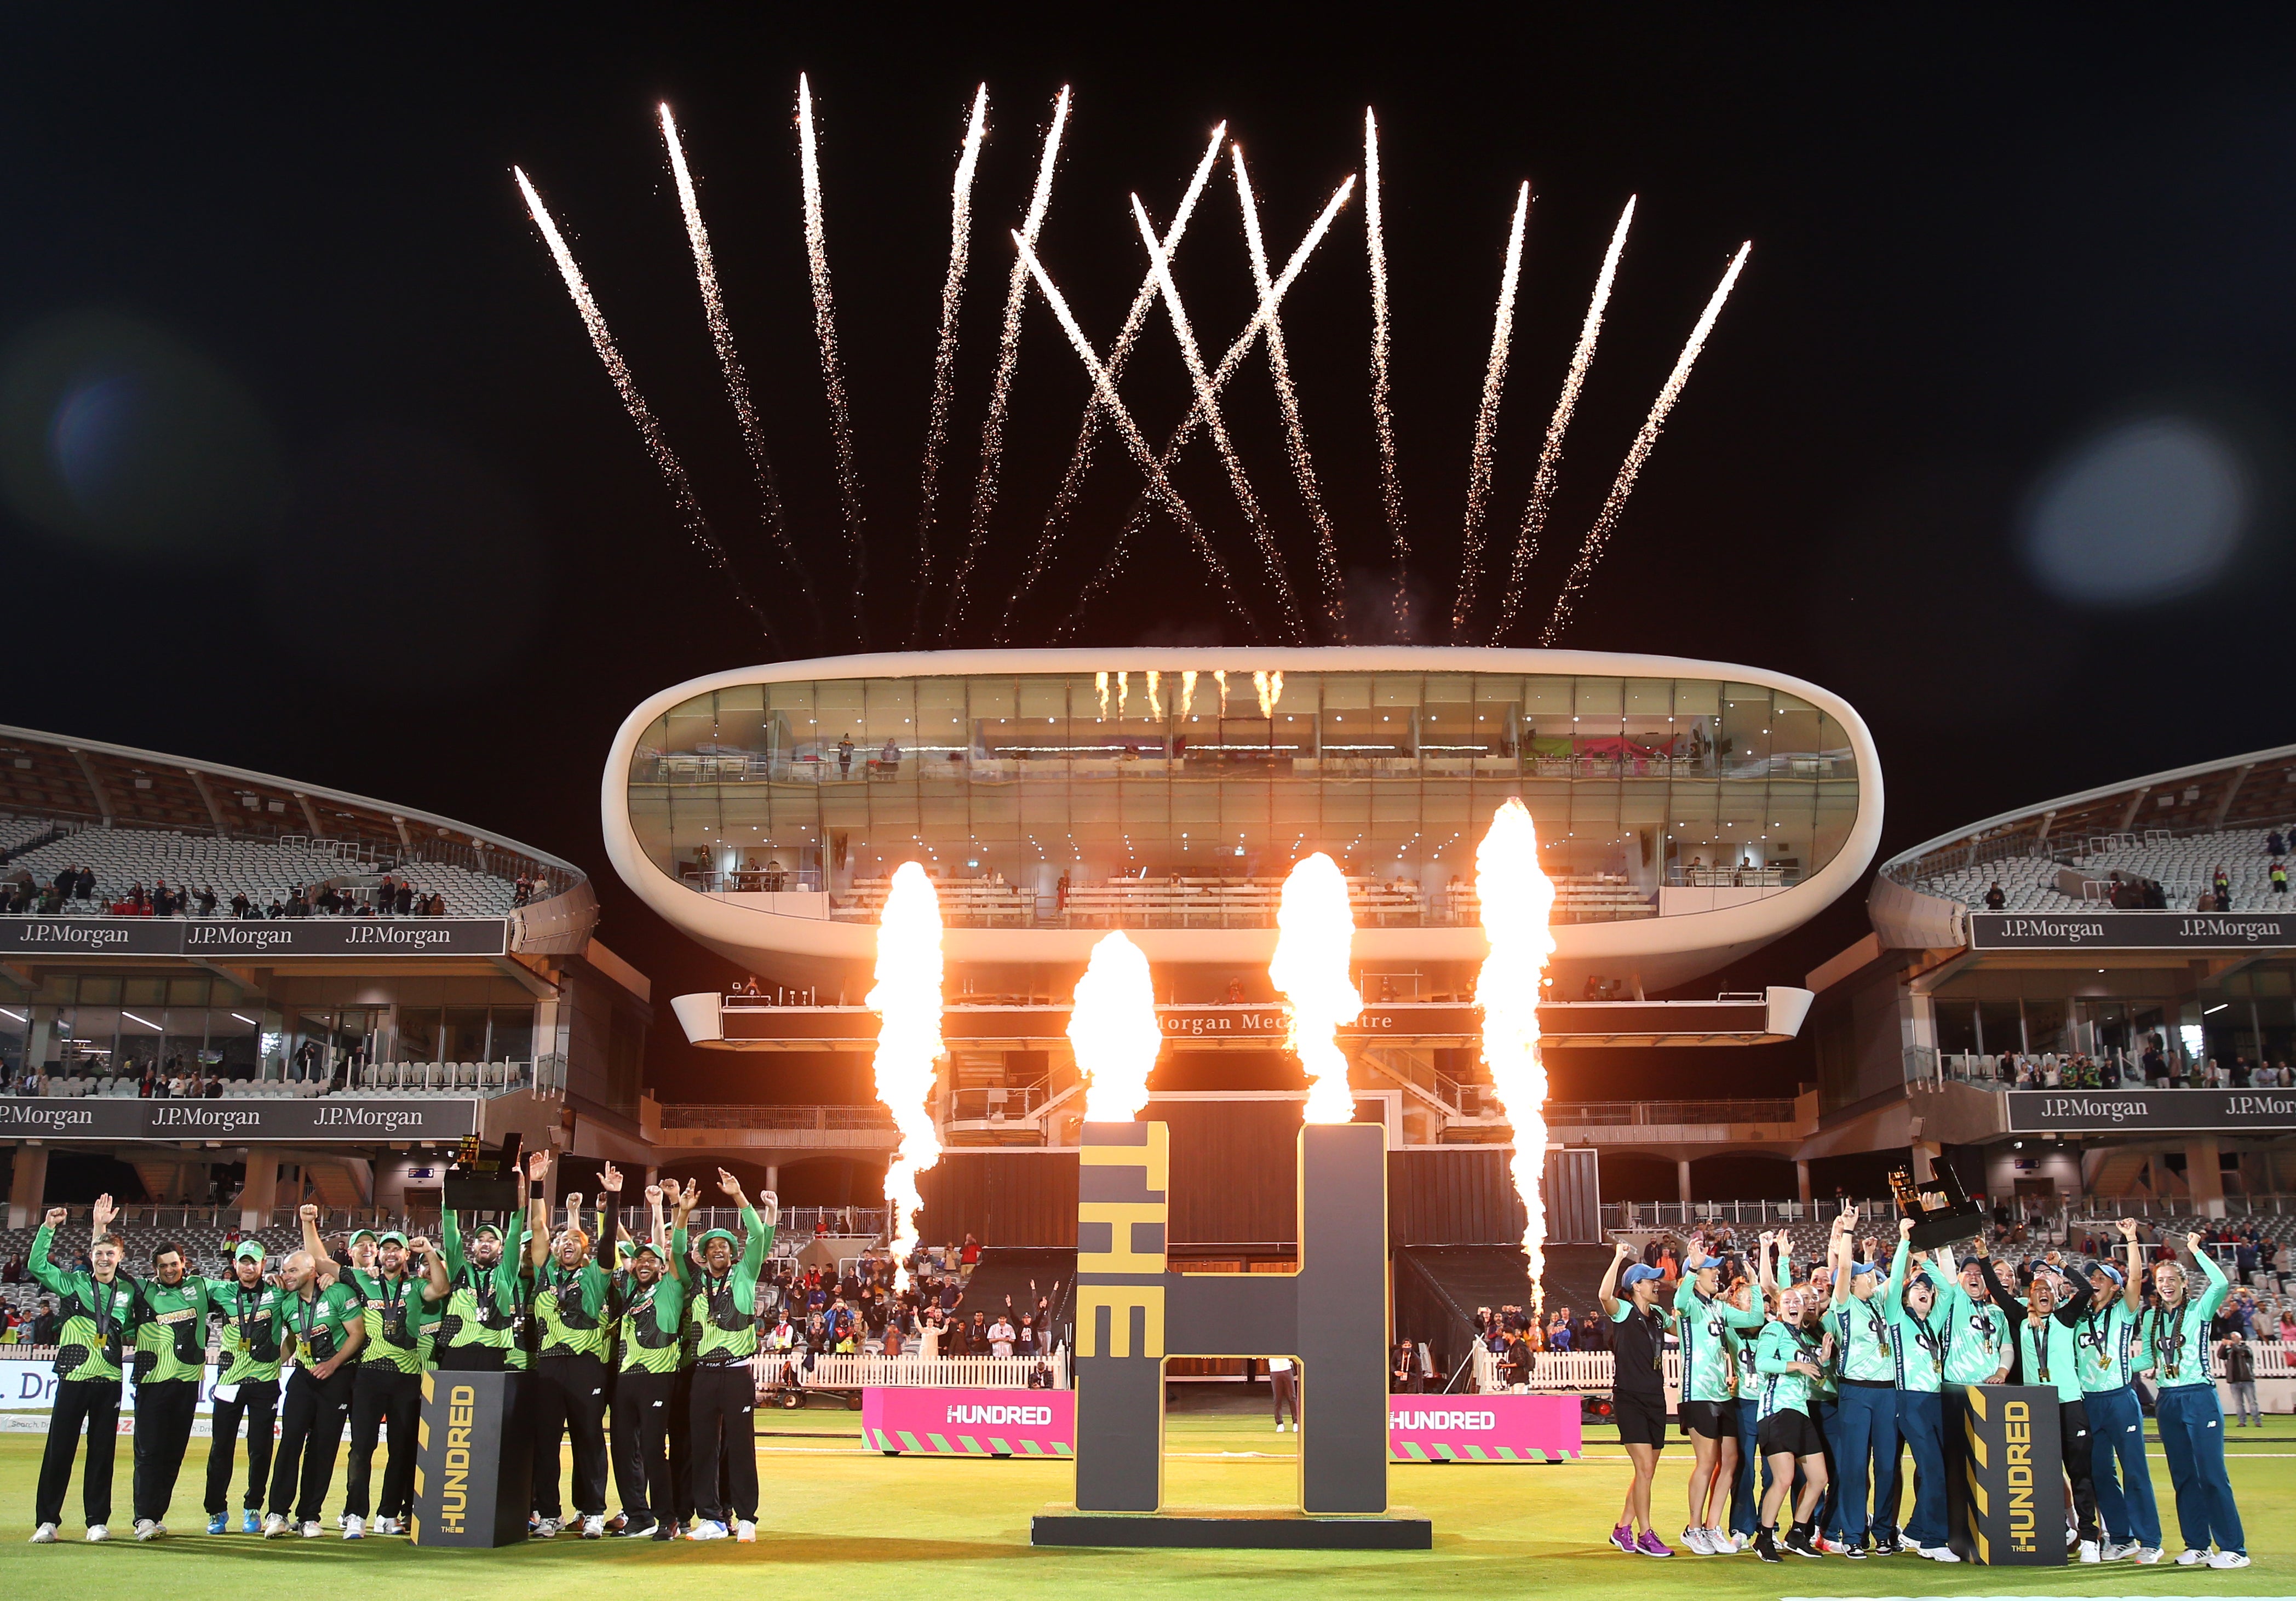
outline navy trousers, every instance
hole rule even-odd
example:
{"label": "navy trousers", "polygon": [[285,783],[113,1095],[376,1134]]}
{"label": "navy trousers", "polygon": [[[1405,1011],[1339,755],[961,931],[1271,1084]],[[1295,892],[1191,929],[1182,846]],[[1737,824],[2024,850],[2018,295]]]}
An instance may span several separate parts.
{"label": "navy trousers", "polygon": [[2160,1548],[2161,1538],[2160,1517],[2144,1450],[2144,1419],[2140,1403],[2132,1385],[2113,1390],[2089,1392],[2085,1398],[2091,1434],[2094,1490],[2107,1536],[2117,1543],[2134,1539],[2145,1548]]}
{"label": "navy trousers", "polygon": [[2180,1531],[2187,1548],[2206,1551],[2212,1541],[2220,1550],[2245,1552],[2244,1531],[2231,1491],[2223,1449],[2223,1413],[2214,1383],[2162,1387],[2154,1413],[2171,1473]]}
{"label": "navy trousers", "polygon": [[[1870,1527],[1876,1535],[1894,1534],[1898,1442],[1897,1389],[1843,1383],[1837,1416],[1841,1537],[1852,1545],[1866,1540]],[[1868,1512],[1869,1463],[1871,1467],[1871,1516]]]}

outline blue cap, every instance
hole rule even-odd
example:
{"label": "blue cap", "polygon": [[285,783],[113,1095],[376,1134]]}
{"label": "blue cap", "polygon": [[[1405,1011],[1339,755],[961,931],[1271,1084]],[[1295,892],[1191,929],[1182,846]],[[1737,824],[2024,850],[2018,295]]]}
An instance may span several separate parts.
{"label": "blue cap", "polygon": [[2125,1285],[2125,1277],[2122,1271],[2108,1262],[2098,1260],[2090,1263],[2087,1270],[2091,1273],[2103,1273],[2117,1285]]}
{"label": "blue cap", "polygon": [[1852,1277],[1862,1276],[1872,1276],[1879,1274],[1881,1270],[1877,1265],[1866,1262],[1853,1262],[1849,1270]]}
{"label": "blue cap", "polygon": [[1659,1269],[1642,1263],[1636,1263],[1628,1268],[1621,1277],[1620,1282],[1623,1287],[1629,1288],[1641,1282],[1661,1279],[1663,1276]]}

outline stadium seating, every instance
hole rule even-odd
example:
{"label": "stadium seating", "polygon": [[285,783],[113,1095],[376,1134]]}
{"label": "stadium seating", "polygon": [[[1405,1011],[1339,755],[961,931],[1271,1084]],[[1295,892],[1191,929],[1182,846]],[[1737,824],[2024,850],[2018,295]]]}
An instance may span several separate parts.
{"label": "stadium seating", "polygon": [[[445,1095],[492,1096],[534,1086],[535,1063],[505,1059],[498,1062],[437,1063],[396,1063],[369,1064],[357,1070],[349,1086],[332,1086],[322,1080],[222,1080],[222,1098],[315,1098],[328,1095],[410,1098]],[[60,1097],[111,1096],[135,1098],[139,1095],[140,1080],[133,1076],[51,1077],[45,1093]]]}
{"label": "stadium seating", "polygon": [[[8,877],[28,873],[34,883],[45,884],[68,867],[83,866],[96,878],[94,899],[69,903],[71,910],[97,914],[125,896],[131,885],[163,880],[173,887],[211,887],[225,906],[239,892],[263,907],[285,899],[297,884],[311,892],[329,883],[360,898],[378,883],[384,869],[323,842],[227,838],[135,828],[88,828],[28,851],[5,866]],[[417,862],[391,871],[395,880],[411,883],[419,894],[441,896],[450,916],[503,916],[511,910],[515,890],[511,881],[449,864]],[[7,828],[24,825],[23,840],[36,838],[51,825],[46,819],[16,819],[0,826],[0,849],[7,848]]]}
{"label": "stadium seating", "polygon": [[[2065,858],[2011,858],[1956,869],[1918,881],[1916,889],[1980,909],[1989,886],[1997,880],[2005,893],[2007,911],[2066,912],[2099,909],[2097,902],[2061,892],[2057,876],[2065,866],[2101,882],[2115,872],[2159,883],[2169,908],[2190,910],[2212,889],[2214,873],[2220,866],[2227,873],[2233,909],[2253,910],[2287,905],[2289,897],[2273,895],[2270,881],[2269,828],[2244,828],[2177,837],[2164,829],[2070,841],[2076,852]],[[2283,828],[2284,843],[2292,830]]]}

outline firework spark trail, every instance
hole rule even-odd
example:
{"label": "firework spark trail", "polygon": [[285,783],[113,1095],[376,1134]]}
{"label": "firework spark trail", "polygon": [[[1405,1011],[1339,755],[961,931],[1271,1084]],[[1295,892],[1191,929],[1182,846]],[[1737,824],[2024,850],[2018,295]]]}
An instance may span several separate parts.
{"label": "firework spark trail", "polygon": [[1396,636],[1401,637],[1407,626],[1409,545],[1396,448],[1390,374],[1390,324],[1386,253],[1382,220],[1377,131],[1374,113],[1367,108],[1365,117],[1365,208],[1374,325],[1371,352],[1373,411],[1379,453],[1381,497],[1392,542],[1396,571],[1391,624]]}
{"label": "firework spark trail", "polygon": [[1093,349],[1065,300],[1036,257],[1029,242],[1016,231],[1013,235],[1021,258],[1037,283],[1101,394],[1104,409],[1134,455],[1157,502],[1178,522],[1219,587],[1224,601],[1256,636],[1261,631],[1196,519],[1168,480],[1163,468],[1116,392],[1104,365]]}
{"label": "firework spark trail", "polygon": [[856,637],[865,644],[863,608],[867,576],[860,482],[836,336],[831,278],[827,258],[813,108],[807,77],[800,75],[797,109],[802,176],[804,227],[818,343],[836,456],[841,511],[852,570],[852,612]]}
{"label": "firework spark trail", "polygon": [[[1046,513],[1035,547],[1025,563],[1020,581],[1008,599],[993,642],[1001,646],[1009,636],[1017,607],[1041,578],[1093,459],[1093,447],[1103,418],[1097,388],[1089,395],[1069,464]],[[1227,126],[1224,122],[1216,127],[1163,240],[1163,250],[1168,258],[1175,252],[1218,160]],[[1112,380],[1119,377],[1158,296],[1152,273],[1144,277],[1106,361]]]}
{"label": "firework spark trail", "polygon": [[1556,946],[1550,924],[1555,888],[1538,863],[1536,825],[1519,799],[1502,804],[1477,852],[1476,893],[1490,950],[1478,974],[1475,1000],[1483,1014],[1481,1053],[1505,1118],[1514,1129],[1512,1178],[1528,1214],[1523,1244],[1528,1257],[1534,1316],[1542,1308],[1546,1210],[1542,1191],[1547,1130],[1543,1111],[1548,1088],[1537,1011],[1545,968]]}
{"label": "firework spark trail", "polygon": [[1459,644],[1472,612],[1482,554],[1484,514],[1489,491],[1498,409],[1508,362],[1512,324],[1530,192],[1528,181],[1520,187],[1507,247],[1483,392],[1477,416],[1465,511],[1459,581],[1451,623],[1452,644]]}
{"label": "firework spark trail", "polygon": [[[1151,259],[1151,271],[1159,285],[1193,388],[1195,400],[1274,584],[1283,623],[1295,643],[1305,643],[1305,629],[1275,537],[1226,430],[1196,340],[1152,226],[1136,193],[1131,199],[1136,225]],[[1275,325],[1271,319],[1268,336],[1274,338]],[[1264,294],[1267,287],[1263,273],[1260,291]]]}
{"label": "firework spark trail", "polygon": [[[1284,271],[1262,298],[1255,316],[1230,347],[1211,375],[1210,389],[1217,395],[1240,367],[1254,339],[1275,312],[1304,265],[1353,190],[1355,179],[1352,175],[1341,185],[1288,261]],[[1100,569],[1081,590],[1068,617],[1054,632],[1055,640],[1070,636],[1079,628],[1090,605],[1114,579],[1127,557],[1131,541],[1144,525],[1152,502],[1144,494],[1129,512]],[[1203,419],[1201,408],[1193,404],[1157,458],[1160,469],[1168,470]]]}
{"label": "firework spark trail", "polygon": [[1542,448],[1531,493],[1520,529],[1501,618],[1489,640],[1494,646],[1502,644],[1521,609],[1527,570],[1537,551],[1557,475],[1562,444],[1589,368],[1635,209],[1636,199],[1630,195],[1611,240]]}
{"label": "firework spark trail", "polygon": [[1554,610],[1539,638],[1540,646],[1551,646],[1570,620],[1576,597],[1589,579],[1667,417],[1685,386],[1692,369],[1751,250],[1751,241],[1742,242],[1705,308],[1620,467],[1620,473],[1557,598]]}
{"label": "firework spark trail", "polygon": [[941,299],[941,326],[934,368],[932,394],[921,474],[917,567],[909,640],[912,649],[921,642],[923,610],[932,575],[932,531],[938,505],[939,475],[953,399],[959,312],[969,259],[972,185],[984,131],[988,98],[985,82],[978,89],[953,183],[950,256]]}
{"label": "firework spark trail", "polygon": [[[1316,533],[1316,564],[1323,589],[1324,611],[1336,643],[1347,644],[1343,584],[1332,528],[1319,487],[1288,361],[1280,319],[1271,314],[1265,332],[1265,347],[1284,427],[1286,450],[1300,492]],[[1258,291],[1264,297],[1271,285],[1256,198],[1249,180],[1240,144],[1231,147],[1231,157],[1252,273]]]}
{"label": "firework spark trail", "polygon": [[697,274],[700,293],[711,340],[743,439],[767,530],[787,563],[816,627],[820,621],[818,607],[807,571],[790,536],[776,476],[766,447],[765,437],[731,332],[709,238],[672,112],[666,102],[660,106],[660,119]]}
{"label": "firework spark trail", "polygon": [[[987,537],[998,491],[998,475],[1013,377],[1017,365],[1029,275],[1017,259],[1010,275],[988,413],[982,427],[980,462],[966,546],[952,579],[951,594],[943,623],[944,636],[963,624],[968,602],[967,584]],[[1070,106],[1071,90],[1064,85],[1058,95],[1046,137],[1035,186],[1020,233],[1033,247],[1048,208],[1060,142]]]}
{"label": "firework spark trail", "polygon": [[522,168],[513,168],[513,177],[610,379],[674,498],[686,530],[724,579],[734,598],[754,616],[768,640],[775,636],[772,623],[742,582],[703,513],[687,474],[644,398],[611,333],[601,309],[557,226]]}

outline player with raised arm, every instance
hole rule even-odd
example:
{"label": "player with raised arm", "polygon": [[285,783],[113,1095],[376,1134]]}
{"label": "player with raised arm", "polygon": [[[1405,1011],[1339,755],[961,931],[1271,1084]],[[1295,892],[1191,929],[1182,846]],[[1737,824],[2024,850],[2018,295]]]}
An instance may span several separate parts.
{"label": "player with raised arm", "polygon": [[[1961,1560],[1948,1543],[1942,1388],[1954,1326],[1950,1312],[1939,1304],[1936,1284],[1910,1252],[1911,1219],[1900,1219],[1898,1241],[1882,1296],[1896,1336],[1897,1433],[1914,1458],[1914,1505],[1904,1531],[1906,1542],[1916,1554],[1943,1564]],[[1890,1477],[1897,1480],[1896,1449],[1892,1446]]]}
{"label": "player with raised arm", "polygon": [[189,1261],[178,1244],[166,1240],[152,1252],[152,1276],[139,1285],[135,1308],[134,1375],[136,1416],[133,1439],[135,1535],[140,1542],[166,1534],[165,1521],[188,1445],[204,1374],[207,1326],[210,1313],[209,1280],[189,1270]]}
{"label": "player with raised arm", "polygon": [[[720,1168],[718,1190],[739,1206],[744,1240],[724,1229],[710,1228],[699,1238],[700,1269],[689,1285],[688,1301],[696,1332],[691,1394],[693,1490],[699,1505],[690,1539],[704,1540],[733,1537],[753,1543],[758,1497],[754,1442],[755,1383],[750,1361],[757,1349],[758,1282],[778,1219],[777,1197],[768,1190],[753,1208],[735,1176]],[[683,1246],[674,1235],[673,1254],[683,1259]],[[720,1486],[730,1487],[730,1507]]]}
{"label": "player with raised arm", "polygon": [[1740,1436],[1734,1358],[1728,1345],[1734,1330],[1758,1330],[1767,1319],[1762,1311],[1742,1308],[1726,1297],[1720,1277],[1723,1262],[1692,1245],[1673,1303],[1681,1346],[1680,1425],[1693,1445],[1693,1464],[1688,1485],[1689,1521],[1683,1533],[1684,1543],[1698,1555],[1734,1555],[1738,1549],[1722,1526],[1731,1485],[1735,1482]]}
{"label": "player with raised arm", "polygon": [[[303,1239],[323,1282],[332,1277],[351,1291],[359,1301],[365,1333],[353,1379],[342,1538],[365,1539],[370,1513],[374,1512],[376,1534],[403,1533],[412,1496],[421,1401],[421,1379],[438,1316],[422,1294],[428,1269],[415,1269],[412,1259],[427,1248],[428,1241],[411,1242],[396,1228],[373,1236],[372,1266],[345,1268],[329,1254],[314,1219],[305,1221]],[[389,1441],[380,1502],[372,1496],[372,1460],[386,1424]]]}
{"label": "player with raised arm", "polygon": [[1779,1296],[1779,1315],[1764,1327],[1754,1362],[1760,1382],[1759,1444],[1770,1476],[1761,1503],[1754,1549],[1765,1562],[1783,1561],[1776,1529],[1778,1515],[1800,1470],[1804,1480],[1783,1550],[1818,1559],[1816,1520],[1828,1482],[1824,1441],[1810,1412],[1812,1398],[1832,1357],[1833,1336],[1830,1331],[1815,1339],[1805,1322],[1807,1291],[1793,1286]]}
{"label": "player with raised arm", "polygon": [[249,1469],[241,1532],[258,1534],[273,1455],[279,1400],[285,1293],[265,1276],[266,1254],[259,1241],[243,1240],[234,1252],[234,1277],[211,1286],[210,1306],[221,1323],[222,1365],[212,1396],[212,1429],[204,1492],[209,1535],[229,1531],[229,1500],[238,1436],[244,1420]]}
{"label": "player with raised arm", "polygon": [[2018,1343],[2018,1371],[2023,1384],[2053,1387],[2057,1392],[2062,1463],[2072,1492],[2079,1560],[2089,1564],[2101,1560],[2100,1532],[2093,1480],[2092,1438],[2082,1391],[2076,1333],[2092,1296],[2089,1286],[2046,1266],[2035,1272],[2029,1300],[2021,1301],[2003,1286],[1989,1256],[1980,1255],[1980,1265],[1989,1295],[2014,1321]]}
{"label": "player with raised arm", "polygon": [[[316,1539],[323,1533],[320,1520],[351,1404],[356,1359],[366,1336],[362,1309],[355,1292],[338,1280],[323,1284],[313,1256],[307,1248],[288,1254],[281,1267],[286,1326],[281,1342],[283,1355],[295,1362],[282,1400],[280,1441],[273,1468],[264,1538],[275,1538],[299,1531],[304,1539]],[[307,1237],[316,1233],[317,1206],[306,1203],[299,1211]]]}
{"label": "player with raised arm", "polygon": [[134,1325],[140,1288],[135,1278],[119,1271],[126,1244],[111,1227],[117,1213],[111,1195],[99,1195],[92,1210],[93,1229],[86,1271],[62,1268],[53,1259],[56,1234],[70,1216],[63,1207],[49,1209],[31,1244],[27,1263],[33,1279],[55,1297],[60,1322],[59,1344],[53,1367],[57,1380],[36,1495],[36,1543],[56,1542],[65,1497],[83,1430],[87,1441],[83,1477],[83,1506],[89,1541],[108,1539],[127,1339]]}
{"label": "player with raised arm", "polygon": [[2174,1485],[2178,1522],[2185,1548],[2177,1563],[2227,1569],[2250,1566],[2242,1521],[2233,1496],[2223,1451],[2223,1413],[2209,1358],[2210,1322],[2228,1293],[2230,1281],[2207,1249],[2202,1234],[2189,1234],[2185,1244],[2209,1281],[2198,1297],[2192,1296],[2187,1271],[2177,1261],[2160,1262],[2154,1268],[2155,1307],[2143,1319],[2140,1370],[2150,1373],[2158,1388],[2155,1416]]}
{"label": "player with raised arm", "polygon": [[1833,1222],[1828,1251],[1833,1270],[1827,1322],[1841,1354],[1835,1485],[1844,1555],[1861,1559],[1872,1550],[1885,1555],[1898,1548],[1895,1522],[1898,1383],[1895,1337],[1879,1266],[1872,1260],[1856,1260],[1851,1236],[1857,1212],[1846,1210]]}
{"label": "player with raised arm", "polygon": [[1620,1241],[1597,1292],[1601,1309],[1608,1321],[1613,1359],[1613,1414],[1634,1470],[1611,1542],[1623,1552],[1662,1558],[1675,1555],[1656,1534],[1650,1504],[1655,1467],[1664,1446],[1667,1408],[1662,1366],[1665,1334],[1673,1325],[1673,1316],[1657,1301],[1660,1271],[1638,1261],[1626,1267],[1634,1248]]}
{"label": "player with raised arm", "polygon": [[560,1440],[570,1436],[573,1449],[573,1498],[583,1539],[603,1538],[609,1456],[605,1428],[607,1375],[605,1355],[617,1314],[611,1276],[594,1258],[593,1241],[578,1222],[578,1196],[570,1197],[570,1222],[553,1240],[551,1210],[545,1185],[552,1154],[543,1149],[529,1157],[530,1217],[529,1261],[537,1277],[534,1303],[542,1339],[534,1363],[534,1477],[539,1538],[553,1538],[562,1526]]}
{"label": "player with raised arm", "polygon": [[2092,1443],[2092,1478],[2103,1533],[2101,1561],[2131,1558],[2146,1566],[2161,1561],[2161,1530],[2144,1449],[2143,1412],[2133,1382],[2142,1314],[2142,1260],[2136,1219],[2118,1219],[2126,1260],[2122,1268],[2103,1259],[2090,1264],[2087,1276],[2095,1299],[2075,1329],[2081,1383]]}
{"label": "player with raised arm", "polygon": [[526,1263],[526,1173],[517,1172],[518,1203],[513,1225],[520,1232],[515,1249],[506,1249],[504,1227],[491,1222],[479,1223],[465,1238],[457,1212],[450,1208],[442,1211],[440,1250],[426,1257],[422,1294],[427,1309],[438,1309],[440,1317],[431,1342],[434,1365],[441,1371],[517,1371],[526,1369],[529,1357],[519,1342],[520,1318],[529,1302],[529,1278]]}
{"label": "player with raised arm", "polygon": [[652,1226],[648,1237],[636,1245],[618,1333],[619,1363],[614,1396],[613,1448],[627,1521],[619,1531],[623,1536],[673,1539],[681,1509],[673,1477],[670,1431],[685,1322],[686,1274],[678,1245],[694,1202],[684,1196],[676,1199],[676,1241],[665,1219],[664,1203],[670,1191],[656,1184],[644,1189]]}

